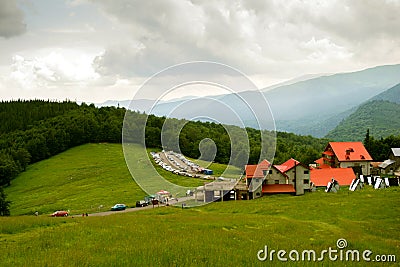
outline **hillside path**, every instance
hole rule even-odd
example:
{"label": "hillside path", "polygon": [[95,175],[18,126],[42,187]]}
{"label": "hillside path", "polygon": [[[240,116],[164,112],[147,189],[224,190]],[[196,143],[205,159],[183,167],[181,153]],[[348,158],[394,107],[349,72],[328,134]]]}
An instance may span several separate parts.
{"label": "hillside path", "polygon": [[[142,207],[128,208],[124,210],[120,211],[107,211],[95,213],[87,214],[90,216],[107,216],[109,215],[122,213],[133,212],[141,211],[142,210],[153,209],[153,207],[152,205],[148,205],[150,206]],[[191,199],[193,199],[193,196],[189,196],[191,197],[184,197],[178,198],[178,201],[174,200],[176,199],[170,201],[169,206],[177,206],[182,204]],[[166,204],[160,204],[159,206],[155,205],[154,208],[162,207],[166,207]],[[71,215],[74,216],[82,216],[78,214],[76,215]]]}

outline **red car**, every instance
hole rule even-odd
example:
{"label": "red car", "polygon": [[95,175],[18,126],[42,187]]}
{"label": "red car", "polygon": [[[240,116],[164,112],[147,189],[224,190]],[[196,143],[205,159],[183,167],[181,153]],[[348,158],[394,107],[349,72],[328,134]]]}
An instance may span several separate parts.
{"label": "red car", "polygon": [[52,214],[50,215],[53,217],[66,217],[70,214],[66,211],[56,211]]}

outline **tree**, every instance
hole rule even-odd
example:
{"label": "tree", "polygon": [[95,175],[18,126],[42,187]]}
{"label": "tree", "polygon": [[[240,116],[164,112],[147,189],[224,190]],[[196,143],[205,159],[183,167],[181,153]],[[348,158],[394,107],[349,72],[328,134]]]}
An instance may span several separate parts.
{"label": "tree", "polygon": [[3,151],[0,151],[0,186],[4,185],[8,185],[8,187],[11,183],[11,180],[15,178],[19,173],[18,167],[17,165],[11,156]]}
{"label": "tree", "polygon": [[365,149],[366,147],[367,151],[371,151],[371,144],[370,131],[368,127],[364,141]]}
{"label": "tree", "polygon": [[2,187],[0,187],[0,216],[9,216],[10,214],[9,205],[10,207],[11,201],[6,201],[6,195]]}
{"label": "tree", "polygon": [[25,171],[27,166],[30,162],[31,156],[27,149],[23,148],[19,148],[15,150],[12,150],[11,152],[12,156],[14,160],[14,161],[18,162],[19,166],[21,167],[21,171]]}

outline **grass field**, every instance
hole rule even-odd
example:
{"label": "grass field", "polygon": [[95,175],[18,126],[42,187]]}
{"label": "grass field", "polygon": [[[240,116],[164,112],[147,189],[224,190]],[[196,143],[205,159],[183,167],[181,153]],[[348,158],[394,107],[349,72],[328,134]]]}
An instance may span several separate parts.
{"label": "grass field", "polygon": [[[125,163],[121,145],[117,144],[88,144],[76,147],[49,159],[30,165],[27,170],[16,179],[12,181],[12,186],[5,189],[8,199],[12,201],[11,210],[11,215],[30,215],[37,211],[41,214],[49,214],[56,210],[70,210],[73,215],[85,212],[94,212],[108,210],[116,203],[124,203],[129,206],[134,206],[136,201],[142,199],[146,194],[133,180]],[[174,175],[157,166],[157,170],[169,181],[179,185],[196,187],[203,184],[203,181],[196,179]],[[134,147],[135,152],[140,148]]]}
{"label": "grass field", "polygon": [[26,171],[13,181],[11,187],[6,188],[8,199],[12,201],[11,210],[11,215],[32,214],[37,210],[41,214],[47,214],[60,209],[69,210],[73,213],[92,212],[99,210],[99,206],[104,206],[100,210],[108,209],[116,203],[125,203],[133,206],[137,200],[143,198],[146,194],[133,182],[125,163],[122,152],[121,145],[111,144],[88,144],[76,147],[49,159],[30,165]]}
{"label": "grass field", "polygon": [[[347,249],[370,250],[375,254],[396,255],[398,261],[400,244],[399,227],[399,188],[390,188],[386,190],[365,189],[359,192],[349,193],[343,190],[336,194],[327,194],[321,191],[298,197],[284,195],[267,197],[252,201],[220,202],[197,208],[182,209],[171,207],[165,207],[136,212],[100,217],[51,218],[43,216],[20,216],[0,218],[0,266],[195,266],[260,266],[281,264],[278,260],[262,262],[257,260],[257,252],[267,245],[270,249],[299,250],[312,249],[319,252],[330,247],[336,250],[336,240],[344,237],[348,243]],[[324,265],[355,266],[380,265],[364,262],[330,262],[326,256]],[[285,265],[310,265],[321,266],[321,261],[313,264],[309,261],[281,263]],[[392,263],[385,263],[384,266],[399,266]]]}
{"label": "grass field", "polygon": [[[390,263],[339,261],[330,261],[326,254],[323,266],[397,266],[400,259],[400,187],[377,190],[368,187],[360,191],[350,192],[344,187],[337,194],[318,191],[300,196],[276,195],[250,201],[219,202],[200,207],[183,209],[172,207],[166,207],[100,217],[51,218],[45,215],[36,217],[31,215],[0,217],[0,266],[269,266],[273,265],[298,266],[321,266],[322,262],[280,262],[276,258],[262,262],[257,259],[257,252],[267,245],[270,250],[299,250],[316,250],[318,259],[321,250],[336,249],[336,241],[340,238],[347,239],[348,246],[342,250],[372,250],[371,260],[377,255],[396,255],[397,263]],[[13,203],[12,215],[27,214],[43,206],[45,211],[72,206],[78,211],[87,210],[88,195],[94,198],[104,189],[98,188],[97,180],[89,174],[86,166],[93,164],[92,170],[97,169],[96,177],[102,177],[108,193],[100,203],[114,203],[116,197],[131,203],[145,194],[134,183],[129,181],[129,173],[125,168],[120,145],[90,144],[70,150],[49,160],[32,165],[29,170],[16,179],[6,191]],[[78,188],[72,196],[56,191],[52,199],[47,191],[64,186]],[[113,185],[107,176],[121,176],[122,186]],[[52,178],[40,184],[33,180],[43,176]],[[99,157],[103,158],[101,167],[94,164]],[[74,172],[72,181],[67,179]],[[78,189],[86,183],[86,189]]]}

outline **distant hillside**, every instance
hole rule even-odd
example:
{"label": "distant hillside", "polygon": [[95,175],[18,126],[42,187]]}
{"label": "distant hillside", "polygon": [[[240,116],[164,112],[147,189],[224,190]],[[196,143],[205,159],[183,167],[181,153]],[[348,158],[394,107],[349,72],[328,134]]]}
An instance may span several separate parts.
{"label": "distant hillside", "polygon": [[395,103],[400,104],[400,83],[395,86],[374,97],[370,100],[382,100],[389,101]]}
{"label": "distant hillside", "polygon": [[388,101],[378,100],[372,100],[358,107],[356,111],[344,120],[333,130],[325,137],[331,139],[338,141],[363,141],[368,128],[370,131],[370,135],[376,138],[386,137],[390,135],[400,135],[400,104],[393,103]]}
{"label": "distant hillside", "polygon": [[297,121],[285,120],[277,120],[276,123],[278,129],[286,129],[287,132],[294,132],[300,135],[310,135],[315,137],[320,138],[324,137],[330,130],[334,129],[337,125],[351,114],[357,110],[357,106],[345,111],[322,120],[314,120],[309,118],[296,120]]}
{"label": "distant hillside", "polygon": [[271,106],[276,122],[278,130],[288,131],[305,135],[310,134],[319,137],[326,135],[329,131],[335,128],[338,123],[349,115],[351,109],[355,108],[359,105],[400,82],[400,65],[392,65],[388,66],[381,66],[356,72],[335,74],[335,75],[324,76],[276,88],[265,93],[265,95]]}
{"label": "distant hillside", "polygon": [[[324,136],[361,104],[391,87],[400,83],[400,64],[394,65],[380,66],[355,72],[321,76],[298,81],[294,80],[279,85],[266,88],[262,90],[265,97],[268,101],[274,117],[278,131],[292,132],[298,134],[320,137]],[[251,90],[237,94],[230,94],[215,96],[210,96],[206,99],[200,99],[186,104],[184,99],[177,99],[161,102],[150,111],[155,115],[189,119],[203,115],[208,116],[208,112],[212,112],[214,119],[224,124],[238,125],[242,123],[246,126],[256,128],[257,124],[252,112],[260,107],[251,103],[259,103],[260,95]],[[137,100],[130,109],[142,111],[150,110],[145,100]],[[234,112],[226,112],[226,107],[230,108]],[[250,108],[243,100],[244,99],[250,103]],[[116,104],[116,102],[108,102],[108,104]],[[238,123],[238,115],[241,123]]]}

